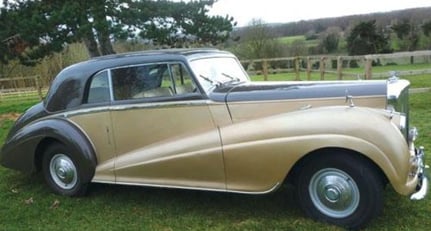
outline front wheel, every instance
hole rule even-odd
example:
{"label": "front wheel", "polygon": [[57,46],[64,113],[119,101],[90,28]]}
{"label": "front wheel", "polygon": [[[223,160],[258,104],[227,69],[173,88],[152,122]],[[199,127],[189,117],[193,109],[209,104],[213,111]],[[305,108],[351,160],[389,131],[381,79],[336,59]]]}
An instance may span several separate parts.
{"label": "front wheel", "polygon": [[302,169],[298,176],[297,185],[297,194],[299,201],[301,207],[307,215],[315,219],[352,229],[359,229],[380,213],[383,205],[383,182],[380,174],[377,170],[375,166],[361,156],[357,156],[350,153],[339,152],[337,153],[325,153],[309,161]]}
{"label": "front wheel", "polygon": [[72,153],[63,145],[57,143],[52,145],[45,151],[42,162],[43,173],[46,181],[49,187],[56,193],[61,195],[72,196],[79,196],[85,194],[87,186],[87,184],[82,181],[80,174],[80,168],[79,164],[73,157]]}

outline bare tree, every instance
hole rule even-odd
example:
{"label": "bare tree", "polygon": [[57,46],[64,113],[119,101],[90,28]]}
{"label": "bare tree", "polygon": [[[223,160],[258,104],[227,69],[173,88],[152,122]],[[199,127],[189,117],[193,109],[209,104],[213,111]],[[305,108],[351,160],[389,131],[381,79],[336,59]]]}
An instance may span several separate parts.
{"label": "bare tree", "polygon": [[337,27],[329,27],[328,29],[319,36],[319,48],[322,54],[323,53],[331,53],[337,51],[342,32],[341,28]]}
{"label": "bare tree", "polygon": [[282,45],[273,31],[272,28],[261,19],[253,19],[249,24],[249,25],[244,32],[240,40],[241,45],[238,51],[241,57],[253,59],[275,57],[279,57],[284,55]]}

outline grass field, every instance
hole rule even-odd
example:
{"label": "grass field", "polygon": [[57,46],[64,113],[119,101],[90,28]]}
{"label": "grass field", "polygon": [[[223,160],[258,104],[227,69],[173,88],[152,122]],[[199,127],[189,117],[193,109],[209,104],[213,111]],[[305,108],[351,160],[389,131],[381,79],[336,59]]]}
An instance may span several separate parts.
{"label": "grass field", "polygon": [[319,40],[316,39],[312,40],[306,40],[306,37],[302,35],[297,35],[299,36],[295,36],[281,37],[277,39],[282,43],[287,45],[291,45],[295,42],[300,41],[304,43],[306,47],[314,47],[318,45],[319,41]]}
{"label": "grass field", "polygon": [[[160,230],[164,231],[177,230],[342,230],[340,228],[316,222],[305,217],[299,209],[293,195],[293,188],[285,187],[274,193],[261,196],[255,196],[224,193],[118,186],[95,184],[91,185],[88,196],[81,198],[68,198],[52,194],[44,184],[41,174],[31,176],[0,167],[0,230]],[[431,226],[431,200],[427,198],[421,201],[409,201],[408,197],[398,196],[391,187],[387,187],[385,193],[384,213],[370,224],[367,230],[428,230]],[[429,118],[431,114],[431,92],[410,95],[412,123],[420,129],[421,135],[417,143],[425,146],[426,150],[431,150],[431,123]],[[13,121],[13,113],[20,113],[36,101],[18,103],[0,103],[0,144],[4,142],[4,138]],[[431,80],[425,76],[409,77],[415,87],[431,87]],[[287,77],[275,76],[274,79]],[[428,156],[427,163],[431,162]]]}

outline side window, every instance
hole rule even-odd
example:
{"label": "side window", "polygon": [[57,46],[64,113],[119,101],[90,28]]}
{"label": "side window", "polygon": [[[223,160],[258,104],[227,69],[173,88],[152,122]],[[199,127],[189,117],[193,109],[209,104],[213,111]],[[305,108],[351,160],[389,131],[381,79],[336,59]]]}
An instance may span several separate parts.
{"label": "side window", "polygon": [[92,78],[90,86],[88,92],[88,97],[86,102],[89,103],[98,103],[109,102],[110,100],[110,96],[109,83],[107,70],[102,72],[97,74]]}
{"label": "side window", "polygon": [[113,87],[114,97],[115,100],[123,100],[145,98],[171,96],[174,94],[172,81],[170,77],[167,64],[154,64],[150,65],[146,65],[129,67],[114,69],[111,71],[111,75]]}
{"label": "side window", "polygon": [[191,76],[188,71],[184,67],[182,64],[171,64],[170,66],[174,82],[174,86],[175,92],[177,95],[181,95],[195,92],[197,88],[196,87],[196,86],[192,80]]}

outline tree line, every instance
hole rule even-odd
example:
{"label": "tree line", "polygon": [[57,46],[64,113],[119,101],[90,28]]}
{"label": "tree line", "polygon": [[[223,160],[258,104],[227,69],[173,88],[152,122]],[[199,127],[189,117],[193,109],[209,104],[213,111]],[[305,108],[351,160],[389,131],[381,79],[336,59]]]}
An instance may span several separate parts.
{"label": "tree line", "polygon": [[[351,25],[346,29],[334,26],[329,27],[319,33],[313,30],[309,31],[302,35],[303,39],[298,39],[288,44],[284,43],[283,38],[271,24],[267,24],[263,21],[259,19],[252,20],[247,28],[241,28],[240,33],[236,30],[231,34],[241,39],[231,43],[232,50],[243,59],[276,58],[276,57],[297,56],[329,54],[339,54],[358,55],[388,53],[400,51],[413,51],[423,49],[431,49],[431,16],[429,16],[418,23],[409,18],[404,18],[396,20],[392,20],[390,24],[380,26],[378,21],[374,19],[366,21],[360,21]],[[315,44],[310,45],[307,41],[315,41]]]}
{"label": "tree line", "polygon": [[[267,24],[259,19],[253,19],[247,27],[237,29],[235,19],[227,15],[209,15],[209,10],[217,0],[174,1],[170,0],[96,0],[92,1],[80,0],[4,0],[0,10],[0,69],[11,62],[27,65],[35,65],[45,58],[64,50],[72,44],[83,44],[89,57],[114,54],[120,45],[129,46],[133,49],[134,44],[145,44],[152,48],[160,48],[214,46],[230,50],[243,59],[265,58],[317,54],[347,53],[351,55],[358,55],[380,53],[389,53],[395,51],[410,51],[418,49],[431,49],[431,23],[430,8],[414,9],[384,13],[305,21],[283,24]],[[316,40],[318,44],[310,46],[299,40],[287,45],[280,40],[282,36],[303,34],[307,40]]]}
{"label": "tree line", "polygon": [[[316,33],[318,34],[324,32],[328,28],[335,27],[339,28],[343,31],[348,31],[352,29],[352,27],[360,22],[375,20],[377,27],[384,27],[402,19],[408,19],[415,24],[420,24],[430,19],[430,15],[431,7],[424,7],[422,8],[418,8],[399,10],[381,13],[372,13],[368,14],[344,16],[338,17],[304,20],[293,22],[268,24],[272,34],[276,35],[278,37],[282,37],[299,35],[303,35],[311,33]],[[247,26],[236,29],[235,33],[239,36],[241,36],[243,32],[247,32]]]}

